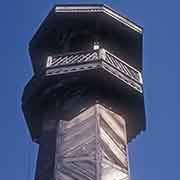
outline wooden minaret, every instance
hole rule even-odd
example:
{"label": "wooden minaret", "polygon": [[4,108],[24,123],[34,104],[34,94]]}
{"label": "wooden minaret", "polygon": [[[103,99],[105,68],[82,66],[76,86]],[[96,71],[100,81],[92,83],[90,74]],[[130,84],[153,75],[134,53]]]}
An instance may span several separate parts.
{"label": "wooden minaret", "polygon": [[128,149],[127,144],[138,134],[145,129],[145,119],[143,93],[142,68],[142,43],[143,33],[142,28],[118,13],[107,6],[99,4],[94,4],[90,5],[57,5],[53,8],[36,33],[30,42],[29,48],[34,74],[32,78],[25,87],[22,99],[22,107],[26,121],[30,131],[33,141],[39,144],[39,150],[35,180],[129,180]]}

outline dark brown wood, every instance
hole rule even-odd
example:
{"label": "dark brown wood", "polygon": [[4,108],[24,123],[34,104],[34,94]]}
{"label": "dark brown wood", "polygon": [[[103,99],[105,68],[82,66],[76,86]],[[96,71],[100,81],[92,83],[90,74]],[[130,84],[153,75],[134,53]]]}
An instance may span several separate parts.
{"label": "dark brown wood", "polygon": [[[45,121],[42,128],[40,140],[40,144],[38,156],[37,163],[35,180],[53,180],[54,178],[54,169],[55,159],[56,141],[56,130],[57,128],[56,123],[57,122],[52,119],[48,119],[50,120]],[[46,115],[48,115],[47,113]]]}

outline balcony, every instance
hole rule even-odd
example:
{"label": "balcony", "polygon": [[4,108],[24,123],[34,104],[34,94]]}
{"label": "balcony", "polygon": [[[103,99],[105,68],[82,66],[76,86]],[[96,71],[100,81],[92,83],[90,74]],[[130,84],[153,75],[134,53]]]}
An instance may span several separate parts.
{"label": "balcony", "polygon": [[143,93],[143,84],[141,72],[140,72],[125,62],[121,59],[104,49],[96,49],[98,50],[88,51],[83,51],[70,53],[51,56],[48,56],[46,64],[46,69],[45,74],[46,76],[50,76],[64,74],[83,71],[87,71],[89,70],[101,68],[107,71],[111,74],[125,83],[130,86],[137,91],[141,93]]}

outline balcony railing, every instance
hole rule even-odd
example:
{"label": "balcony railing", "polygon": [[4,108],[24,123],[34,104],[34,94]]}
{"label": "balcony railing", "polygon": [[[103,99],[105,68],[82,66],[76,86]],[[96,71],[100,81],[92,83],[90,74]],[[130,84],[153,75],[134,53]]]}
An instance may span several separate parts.
{"label": "balcony railing", "polygon": [[83,71],[101,67],[105,69],[109,72],[129,85],[138,91],[142,93],[142,83],[143,85],[142,77],[141,73],[137,70],[125,62],[121,59],[104,49],[97,49],[99,50],[89,51],[84,51],[72,53],[62,54],[53,56],[49,56],[47,59],[46,68],[46,74],[47,76],[60,74],[64,74],[72,72]]}

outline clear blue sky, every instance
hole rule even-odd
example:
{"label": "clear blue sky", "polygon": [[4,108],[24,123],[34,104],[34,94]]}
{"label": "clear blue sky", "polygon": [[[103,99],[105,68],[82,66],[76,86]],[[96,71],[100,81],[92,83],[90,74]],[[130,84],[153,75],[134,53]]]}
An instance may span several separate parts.
{"label": "clear blue sky", "polygon": [[20,0],[14,1],[1,1],[0,12],[0,60],[1,64],[0,73],[0,115],[1,119],[0,132],[0,180],[32,180],[34,175],[35,160],[37,153],[37,146],[31,142],[27,127],[24,120],[21,110],[21,98],[23,87],[32,74],[30,59],[28,55],[28,43],[40,23],[55,3],[106,3],[116,10],[120,11],[131,19],[144,27],[144,69],[145,97],[147,116],[147,130],[129,145],[132,180],[180,180],[180,143],[179,139],[180,119],[180,82],[179,78],[180,74],[180,20],[180,2],[177,0],[172,1],[164,0],[154,0],[148,1],[142,0],[84,1],[77,1],[33,0],[26,1]]}

